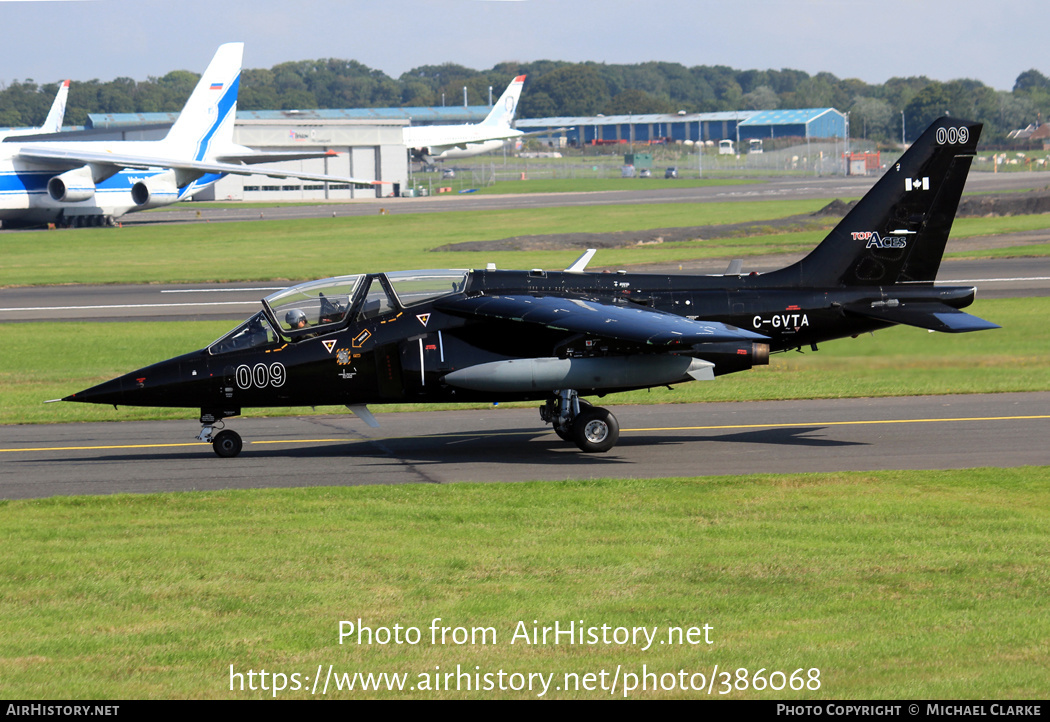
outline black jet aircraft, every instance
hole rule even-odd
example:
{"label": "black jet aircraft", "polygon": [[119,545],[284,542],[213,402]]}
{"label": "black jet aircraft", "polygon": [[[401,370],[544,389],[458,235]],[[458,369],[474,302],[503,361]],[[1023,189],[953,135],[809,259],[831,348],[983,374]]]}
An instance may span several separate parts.
{"label": "black jet aircraft", "polygon": [[64,398],[69,401],[122,405],[200,408],[201,441],[211,442],[218,456],[235,457],[242,448],[241,437],[222,423],[248,407],[346,405],[369,425],[377,425],[366,404],[542,400],[540,415],[563,438],[587,452],[606,452],[619,440],[616,417],[580,397],[717,377],[767,363],[769,354],[903,324],[944,332],[965,332],[999,327],[959,310],[973,302],[976,288],[933,285],[981,130],[981,124],[948,117],[937,120],[809,255],[792,265],[774,272],[699,276],[583,272],[591,251],[565,271],[435,270],[356,274],[306,283],[266,296],[258,313],[206,348],[150,366]]}

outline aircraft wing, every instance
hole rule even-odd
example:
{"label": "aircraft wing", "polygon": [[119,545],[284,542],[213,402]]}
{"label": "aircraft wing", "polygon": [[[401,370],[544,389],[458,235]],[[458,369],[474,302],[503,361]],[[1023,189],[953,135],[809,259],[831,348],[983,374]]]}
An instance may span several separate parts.
{"label": "aircraft wing", "polygon": [[850,313],[886,322],[908,325],[935,331],[955,333],[1001,328],[1000,326],[942,303],[930,302],[909,303],[905,302],[895,306],[846,306],[845,310]]}
{"label": "aircraft wing", "polygon": [[[485,129],[483,135],[447,139],[443,142],[431,145],[432,149],[440,148],[447,149],[454,147],[465,149],[468,145],[480,143],[492,140],[512,140],[527,137],[543,135],[549,135],[570,130],[572,128],[564,128],[524,132],[510,127]],[[472,126],[472,128],[478,128],[483,126]]]}
{"label": "aircraft wing", "polygon": [[435,306],[441,311],[463,317],[485,318],[538,324],[552,329],[588,334],[642,344],[661,346],[693,345],[699,343],[717,342],[766,341],[765,336],[717,322],[694,320],[644,307],[611,305],[586,300],[547,296],[541,297],[510,295],[506,296],[479,296],[439,301]]}
{"label": "aircraft wing", "polygon": [[152,157],[43,145],[24,144],[18,151],[15,157],[36,163],[71,169],[86,165],[107,166],[114,169],[114,173],[123,168],[134,169],[167,168],[203,175],[208,173],[242,175],[263,175],[275,178],[294,178],[324,182],[376,185],[382,181],[269,169],[254,168],[242,164],[200,161],[159,157]]}
{"label": "aircraft wing", "polygon": [[279,162],[283,161],[337,157],[339,153],[333,150],[326,151],[282,151],[250,152],[235,154],[221,154],[216,156],[216,160],[223,163],[242,163],[248,165],[271,162]]}

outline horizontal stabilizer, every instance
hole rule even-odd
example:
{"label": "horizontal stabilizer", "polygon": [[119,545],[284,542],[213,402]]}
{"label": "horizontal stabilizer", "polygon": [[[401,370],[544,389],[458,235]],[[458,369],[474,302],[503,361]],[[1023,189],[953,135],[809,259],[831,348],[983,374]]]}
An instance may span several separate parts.
{"label": "horizontal stabilizer", "polygon": [[552,135],[560,133],[565,133],[576,129],[574,126],[572,127],[565,127],[524,132],[518,137],[524,137],[543,136]]}
{"label": "horizontal stabilizer", "polygon": [[903,324],[940,332],[957,333],[1000,328],[1000,326],[941,303],[929,302],[903,303],[893,306],[861,307],[847,306],[845,310],[850,313],[890,323]]}
{"label": "horizontal stabilizer", "polygon": [[692,345],[698,343],[732,341],[765,341],[765,336],[718,322],[694,320],[644,307],[612,305],[578,299],[508,295],[510,296],[481,296],[438,301],[436,306],[442,311],[463,317],[484,318],[532,323],[556,330],[575,332],[651,345]]}

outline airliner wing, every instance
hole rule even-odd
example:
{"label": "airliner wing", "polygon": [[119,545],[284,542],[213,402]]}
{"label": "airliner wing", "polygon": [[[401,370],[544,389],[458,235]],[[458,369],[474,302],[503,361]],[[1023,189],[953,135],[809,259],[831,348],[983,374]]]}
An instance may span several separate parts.
{"label": "airliner wing", "polygon": [[21,147],[16,155],[20,159],[61,168],[75,168],[87,165],[111,167],[114,173],[123,168],[134,169],[165,168],[197,174],[198,177],[205,174],[262,175],[275,178],[294,178],[324,182],[364,185],[376,185],[384,182],[374,180],[262,168],[255,168],[242,164],[198,161],[160,157],[151,157],[41,145],[26,144]]}
{"label": "airliner wing", "polygon": [[292,160],[312,159],[337,157],[339,153],[333,150],[326,151],[275,151],[219,154],[215,158],[220,162],[229,163],[242,163],[248,165],[271,162],[278,162]]}

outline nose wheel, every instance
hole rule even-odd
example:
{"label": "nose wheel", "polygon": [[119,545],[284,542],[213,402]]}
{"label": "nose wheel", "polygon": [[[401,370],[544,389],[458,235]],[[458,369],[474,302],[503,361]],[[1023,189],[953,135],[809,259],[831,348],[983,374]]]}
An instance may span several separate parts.
{"label": "nose wheel", "polygon": [[241,452],[243,445],[242,439],[238,433],[232,430],[226,429],[213,434],[215,430],[214,426],[207,425],[202,428],[201,432],[196,438],[201,441],[211,443],[214,451],[219,457],[230,458],[237,456]]}
{"label": "nose wheel", "polygon": [[231,458],[237,456],[241,451],[243,444],[240,435],[231,430],[224,430],[215,436],[212,442],[213,449],[218,456],[225,458]]}

